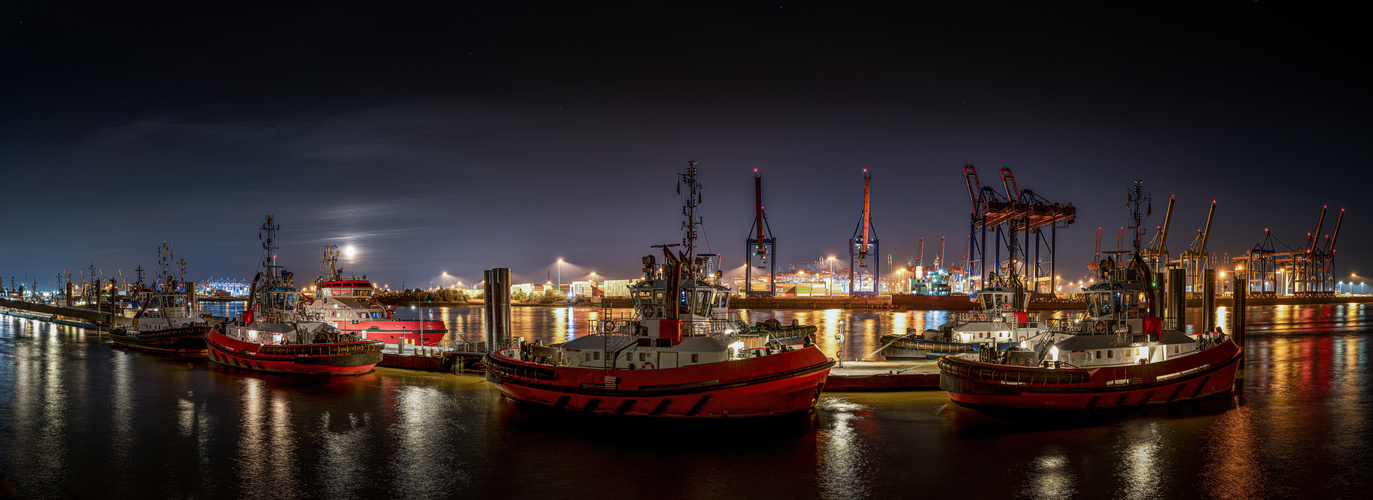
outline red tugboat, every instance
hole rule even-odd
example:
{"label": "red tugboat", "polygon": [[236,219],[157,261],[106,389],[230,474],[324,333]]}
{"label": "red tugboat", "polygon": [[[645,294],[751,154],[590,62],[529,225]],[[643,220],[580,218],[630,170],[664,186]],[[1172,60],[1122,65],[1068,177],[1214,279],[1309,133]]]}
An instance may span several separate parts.
{"label": "red tugboat", "polygon": [[1242,349],[1228,336],[1216,331],[1190,336],[1176,329],[1176,318],[1167,318],[1171,328],[1164,329],[1165,318],[1160,317],[1149,267],[1140,256],[1142,186],[1137,180],[1129,201],[1134,210],[1132,225],[1135,230],[1134,255],[1127,266],[1117,266],[1112,259],[1099,263],[1097,283],[1085,291],[1088,309],[1085,318],[1074,323],[1055,326],[1049,333],[1028,340],[1003,352],[985,348],[976,353],[945,356],[939,362],[941,387],[956,402],[967,405],[1019,409],[1088,409],[1163,404],[1232,392]]}
{"label": "red tugboat", "polygon": [[303,306],[306,313],[319,320],[328,322],[346,333],[391,344],[398,344],[403,339],[414,344],[437,347],[447,332],[444,322],[436,320],[398,320],[393,317],[393,310],[386,308],[376,300],[376,287],[363,276],[344,279],[336,265],[339,254],[335,246],[327,245],[322,262],[326,274],[317,282],[313,298],[307,298]]}
{"label": "red tugboat", "polygon": [[484,361],[488,379],[506,396],[523,405],[594,414],[643,416],[694,419],[774,416],[812,411],[833,363],[806,337],[802,344],[788,345],[769,339],[767,332],[749,332],[743,323],[728,317],[728,289],[718,283],[719,273],[708,271],[705,259],[692,257],[694,239],[699,221],[696,212],[700,190],[693,161],[681,177],[689,191],[685,206],[683,251],[673,253],[676,244],[659,246],[666,260],[659,266],[651,255],[644,258],[645,278],[632,287],[636,319],[621,325],[603,325],[601,332],[549,347],[527,345],[488,353]]}
{"label": "red tugboat", "polygon": [[276,225],[269,214],[260,234],[263,240],[265,273],[260,272],[254,279],[247,307],[240,317],[215,327],[207,337],[210,359],[218,364],[267,372],[324,375],[355,375],[369,372],[382,358],[383,345],[380,341],[365,339],[341,331],[330,324],[309,318],[300,307],[299,293],[292,285],[291,273],[284,271],[276,262]]}

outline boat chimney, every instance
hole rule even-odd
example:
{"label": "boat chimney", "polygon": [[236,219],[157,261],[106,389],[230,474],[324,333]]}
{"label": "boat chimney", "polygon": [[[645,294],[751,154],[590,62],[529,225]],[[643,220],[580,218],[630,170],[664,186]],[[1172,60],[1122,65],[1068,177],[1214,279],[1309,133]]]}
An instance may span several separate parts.
{"label": "boat chimney", "polygon": [[485,271],[485,286],[484,290],[485,298],[485,340],[487,349],[493,351],[500,349],[507,344],[510,337],[510,317],[511,311],[510,268],[494,268]]}
{"label": "boat chimney", "polygon": [[188,308],[188,312],[195,310],[197,305],[196,302],[195,282],[185,281],[185,289],[186,301]]}

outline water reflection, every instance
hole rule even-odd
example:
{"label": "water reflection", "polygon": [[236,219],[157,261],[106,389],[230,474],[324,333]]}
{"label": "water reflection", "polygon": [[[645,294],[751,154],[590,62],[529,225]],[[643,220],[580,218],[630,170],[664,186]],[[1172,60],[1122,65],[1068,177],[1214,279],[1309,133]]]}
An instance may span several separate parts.
{"label": "water reflection", "polygon": [[239,423],[241,433],[235,471],[240,482],[241,494],[251,498],[268,498],[297,497],[302,493],[299,466],[295,457],[296,441],[291,420],[290,403],[284,394],[269,389],[263,378],[246,376],[240,379],[240,396],[242,404],[242,417]]}
{"label": "water reflection", "polygon": [[1028,496],[1039,499],[1048,499],[1071,498],[1075,497],[1077,492],[1076,487],[1078,480],[1072,469],[1066,450],[1057,446],[1051,446],[1045,448],[1040,455],[1033,460],[1029,469],[1028,491],[1023,492]]}
{"label": "water reflection", "polygon": [[817,431],[818,464],[819,470],[818,484],[822,496],[832,498],[859,498],[867,495],[867,482],[865,478],[869,464],[865,457],[863,441],[854,429],[855,421],[863,418],[859,413],[865,413],[866,408],[841,397],[824,398],[817,409],[828,417],[827,424]]}

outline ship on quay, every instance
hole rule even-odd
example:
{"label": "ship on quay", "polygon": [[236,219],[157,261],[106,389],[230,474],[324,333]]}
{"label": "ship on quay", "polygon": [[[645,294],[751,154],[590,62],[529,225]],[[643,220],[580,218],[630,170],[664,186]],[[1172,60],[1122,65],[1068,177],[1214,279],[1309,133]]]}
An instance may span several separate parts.
{"label": "ship on quay", "polygon": [[[1135,229],[1134,252],[1116,252],[1120,265],[1112,258],[1098,264],[1096,283],[1084,291],[1088,308],[1083,319],[1055,326],[1046,334],[1004,351],[983,347],[975,353],[952,355],[939,359],[940,386],[956,402],[966,405],[1018,409],[1090,409],[1163,404],[1231,393],[1242,350],[1231,337],[1217,330],[1188,336],[1181,328],[1182,310],[1169,311],[1170,317],[1162,317],[1159,294],[1152,281],[1154,274],[1140,254],[1142,184],[1137,180],[1128,201],[1133,210],[1131,225]],[[1183,292],[1174,284],[1176,295]]]}
{"label": "ship on quay", "polygon": [[387,308],[378,301],[375,285],[364,276],[345,278],[337,267],[339,254],[335,245],[326,245],[324,249],[323,265],[325,275],[318,280],[314,288],[313,298],[306,296],[302,308],[311,318],[330,323],[343,332],[389,344],[398,344],[404,341],[415,345],[428,346],[438,346],[448,331],[441,320],[399,320],[394,317],[394,307]]}
{"label": "ship on quay", "polygon": [[523,407],[571,411],[585,414],[694,419],[761,417],[807,413],[813,409],[833,362],[807,337],[797,345],[771,340],[766,333],[745,333],[743,322],[731,318],[728,308],[729,290],[719,283],[720,272],[710,270],[706,259],[694,255],[694,242],[700,221],[696,210],[701,196],[694,162],[690,162],[680,179],[687,189],[683,243],[657,246],[665,259],[660,265],[652,254],[643,258],[645,277],[631,287],[635,318],[559,345],[549,346],[528,345],[489,352],[485,357],[486,377],[507,397]]}
{"label": "ship on quay", "polygon": [[262,264],[265,269],[254,278],[245,310],[238,317],[215,326],[207,336],[210,359],[217,364],[266,372],[323,375],[355,375],[370,372],[382,359],[383,343],[341,331],[330,323],[313,318],[301,306],[300,292],[294,287],[292,275],[277,264],[276,232],[279,227],[269,214],[260,230],[264,250]]}
{"label": "ship on quay", "polygon": [[189,355],[205,355],[207,350],[205,339],[212,327],[206,320],[208,313],[194,308],[193,291],[184,280],[176,278],[184,275],[184,271],[174,276],[170,268],[172,252],[165,242],[159,249],[160,272],[155,272],[157,280],[152,289],[143,287],[141,280],[142,272],[140,268],[139,292],[134,293],[140,298],[139,310],[134,314],[132,326],[115,328],[110,333],[111,341],[116,345],[154,353]]}

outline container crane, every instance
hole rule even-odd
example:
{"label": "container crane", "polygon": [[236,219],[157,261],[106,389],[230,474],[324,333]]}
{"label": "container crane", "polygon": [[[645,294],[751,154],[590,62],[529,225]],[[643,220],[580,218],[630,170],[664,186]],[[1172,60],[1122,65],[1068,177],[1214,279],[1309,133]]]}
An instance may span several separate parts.
{"label": "container crane", "polygon": [[1178,261],[1185,270],[1186,290],[1191,291],[1200,291],[1203,270],[1210,267],[1209,253],[1207,251],[1207,244],[1217,203],[1214,199],[1210,206],[1204,228],[1198,231],[1198,234],[1191,244],[1180,255]]}
{"label": "container crane", "polygon": [[[746,239],[745,278],[744,291],[746,295],[774,295],[776,290],[776,240],[768,224],[762,197],[762,187],[761,174],[755,168],[755,217],[749,235]],[[766,273],[766,287],[760,286],[754,279],[754,268],[760,269],[759,277]]]}
{"label": "container crane", "polygon": [[1159,227],[1157,232],[1143,251],[1141,257],[1145,259],[1156,272],[1160,272],[1167,265],[1169,254],[1166,245],[1170,227],[1171,218],[1175,201],[1175,197],[1170,197],[1166,210],[1163,224]]}
{"label": "container crane", "polygon": [[878,295],[878,282],[880,275],[879,243],[872,225],[870,206],[871,196],[871,174],[864,168],[864,189],[862,213],[854,234],[850,239],[849,279],[851,296]]}

